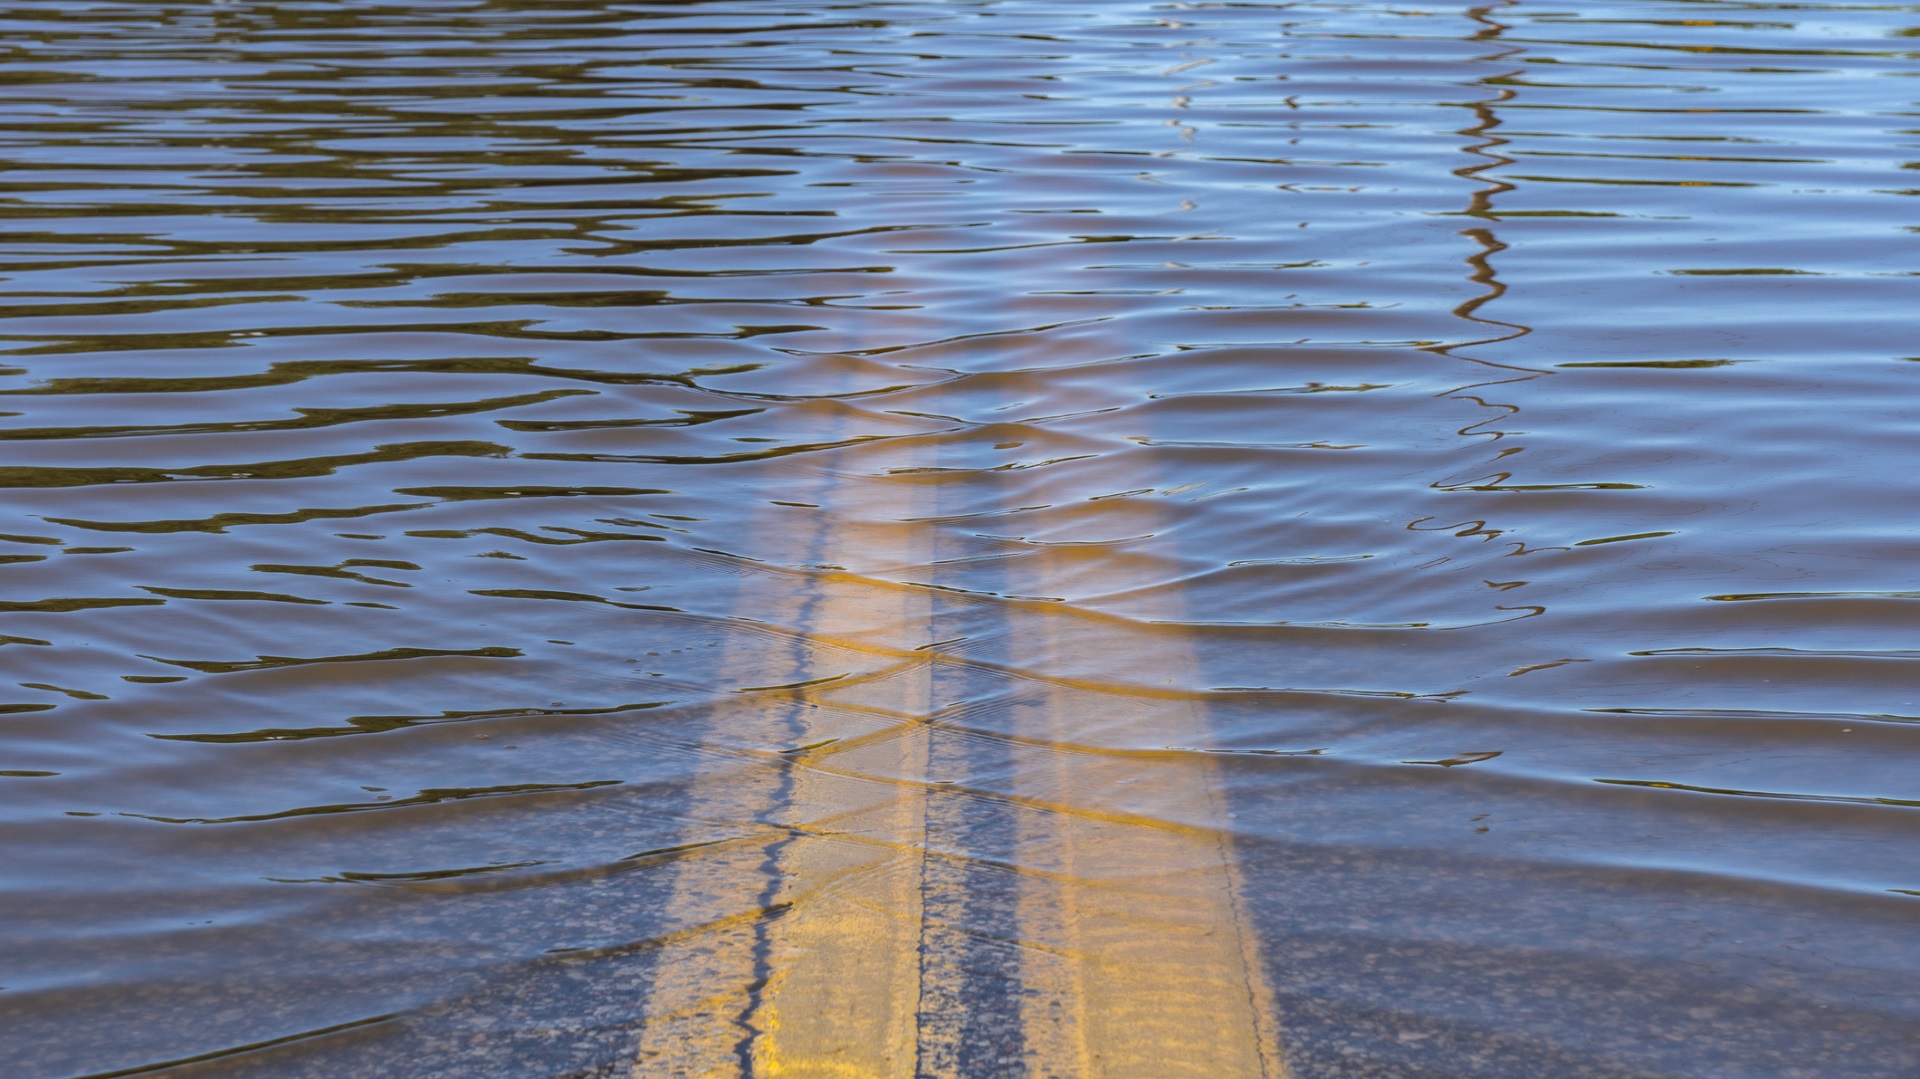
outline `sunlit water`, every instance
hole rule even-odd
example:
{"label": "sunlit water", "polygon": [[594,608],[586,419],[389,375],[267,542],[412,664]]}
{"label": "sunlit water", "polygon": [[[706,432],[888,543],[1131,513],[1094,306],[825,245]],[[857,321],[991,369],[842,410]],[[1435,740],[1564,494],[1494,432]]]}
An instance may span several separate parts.
{"label": "sunlit water", "polygon": [[1920,226],[1920,9],[1910,5],[1614,0],[1448,6],[1027,0],[820,4],[514,0],[37,2],[6,4],[1,651],[0,1071],[9,1076],[1121,1075],[1910,1077],[1920,1073],[1920,615],[1915,226]]}

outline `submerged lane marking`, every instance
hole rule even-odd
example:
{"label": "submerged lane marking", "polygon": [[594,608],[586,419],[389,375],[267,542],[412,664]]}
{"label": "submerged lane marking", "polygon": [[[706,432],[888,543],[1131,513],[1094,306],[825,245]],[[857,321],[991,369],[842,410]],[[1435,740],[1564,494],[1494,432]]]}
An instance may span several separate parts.
{"label": "submerged lane marking", "polygon": [[[1152,762],[1056,750],[1045,754],[1044,799],[1082,812],[1032,815],[1021,841],[1029,859],[1047,864],[1051,874],[1035,875],[1022,913],[1027,936],[1055,943],[1063,960],[1049,965],[1039,998],[1070,1002],[1063,1008],[1034,1007],[1028,1014],[1029,1075],[1191,1078],[1237,1076],[1286,1079],[1274,1003],[1245,906],[1216,762],[1198,754]],[[1085,666],[1083,652],[1113,650],[1116,642],[1102,634],[1077,634],[1073,608],[1061,606],[1025,618],[1015,630],[1019,651],[1047,658],[1036,665],[1059,672]],[[1085,741],[1088,725],[1144,702],[1086,691],[1064,680],[1050,683],[1035,735],[1065,745]],[[1197,662],[1189,642],[1158,633],[1148,642],[1124,642],[1142,650],[1138,662],[1181,685],[1192,685]],[[1156,737],[1204,735],[1208,722],[1199,701],[1163,698],[1144,703]],[[1038,578],[1027,587],[1064,588],[1071,579],[1070,552],[1048,547],[1034,558]],[[1144,827],[1141,819],[1182,822],[1178,827]],[[1111,658],[1095,657],[1092,666],[1114,668]]]}
{"label": "submerged lane marking", "polygon": [[[975,791],[934,786],[933,739],[958,735],[933,723],[936,654],[912,656],[904,642],[932,639],[938,591],[845,572],[748,578],[742,594],[754,617],[801,630],[780,662],[753,654],[762,718],[791,749],[751,775],[716,768],[697,781],[688,815],[697,819],[761,819],[784,832],[753,850],[680,865],[668,917],[693,923],[739,912],[661,955],[640,1033],[634,1075],[902,1077],[953,1073],[951,1054],[923,1044],[922,1015],[967,1005],[969,993],[1009,991],[954,969],[970,934],[1007,933],[1019,949],[1018,1072],[1033,1076],[1286,1077],[1273,1002],[1242,899],[1217,763],[1196,754],[1147,762],[1125,755],[1071,752],[1091,724],[1131,706],[1160,738],[1204,736],[1206,706],[1186,693],[1134,694],[1065,672],[1115,666],[1099,652],[1120,647],[1182,686],[1193,685],[1194,653],[1163,626],[1148,639],[1064,605],[993,603],[1022,668],[1051,672],[1045,679],[1011,676],[1031,693],[1012,744],[1017,926],[932,925],[923,887],[941,887],[928,862],[952,852],[929,852],[929,800],[964,817]],[[793,536],[788,565],[860,562],[913,568],[933,563],[938,485],[923,478],[858,482],[823,475],[808,501],[834,509]],[[1023,592],[1057,588],[1072,575],[1071,552],[1043,549],[1023,560]],[[876,667],[849,673],[847,656],[862,652]]]}
{"label": "submerged lane marking", "polygon": [[[802,631],[775,661],[749,648],[728,666],[782,690],[748,703],[740,737],[763,733],[794,747],[749,775],[719,767],[698,777],[687,814],[696,819],[758,818],[786,830],[783,837],[757,849],[757,859],[714,859],[680,872],[667,916],[676,921],[699,921],[719,910],[760,912],[759,916],[685,941],[659,958],[636,1048],[635,1076],[894,1076],[914,1073],[921,966],[921,865],[925,855],[925,716],[929,710],[929,665],[923,657],[884,657],[880,668],[849,678],[827,642],[863,638],[895,640],[928,622],[929,601],[923,589],[869,587],[848,575],[824,573],[747,579],[739,613]],[[850,515],[844,479],[822,474],[805,501],[838,506],[839,513],[811,515],[812,527],[796,530],[780,564],[799,565],[838,561],[837,553],[885,550],[890,537]],[[886,772],[909,782],[885,783],[814,768],[813,761],[855,748],[890,755]],[[826,709],[812,698],[818,688],[845,680],[861,685],[882,707]],[[901,554],[917,565],[931,560],[928,528],[912,528]],[[786,519],[768,527],[791,529]]]}

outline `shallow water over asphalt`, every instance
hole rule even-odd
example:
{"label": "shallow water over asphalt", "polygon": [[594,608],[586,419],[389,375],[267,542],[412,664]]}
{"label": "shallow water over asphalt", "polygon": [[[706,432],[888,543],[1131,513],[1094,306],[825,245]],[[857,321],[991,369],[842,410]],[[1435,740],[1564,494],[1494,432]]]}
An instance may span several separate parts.
{"label": "shallow water over asphalt", "polygon": [[724,1075],[1909,1076],[1920,1073],[1920,740],[1914,310],[1917,8],[1911,5],[1612,0],[1465,6],[1090,3],[154,2],[6,4],[0,555],[0,806],[9,839],[0,908],[0,1013],[11,1076]]}

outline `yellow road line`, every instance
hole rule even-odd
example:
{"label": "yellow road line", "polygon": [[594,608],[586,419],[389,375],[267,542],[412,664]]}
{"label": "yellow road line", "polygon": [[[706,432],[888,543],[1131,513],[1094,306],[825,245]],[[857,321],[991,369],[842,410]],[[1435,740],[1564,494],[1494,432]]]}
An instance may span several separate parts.
{"label": "yellow road line", "polygon": [[[878,782],[808,767],[824,750],[804,751],[747,775],[734,768],[715,769],[697,781],[689,816],[726,819],[765,815],[792,831],[743,857],[685,861],[666,915],[670,922],[695,922],[721,911],[759,911],[759,916],[668,947],[657,961],[634,1068],[636,1076],[759,1075],[888,1076],[913,1074],[918,1036],[922,861],[924,857],[925,766],[929,671],[924,656],[874,653],[860,683],[867,708],[822,707],[807,689],[750,695],[748,710],[773,714],[791,748],[850,738],[891,759],[873,762],[904,782]],[[736,656],[737,677],[763,684],[798,685],[838,675],[812,641],[897,640],[928,622],[923,590],[873,586],[847,574],[773,575],[746,582],[753,617],[803,630],[785,657],[770,663],[756,650]],[[796,498],[834,505],[836,513],[815,515],[813,529],[794,532],[790,563],[820,563],[883,552],[917,565],[929,560],[924,528],[905,533],[861,524],[854,491],[836,500],[817,490]],[[908,482],[892,510],[908,517],[922,485]]]}
{"label": "yellow road line", "polygon": [[[1156,759],[1073,751],[1094,726],[1107,726],[1109,739],[1130,725],[1164,744],[1202,741],[1208,721],[1200,701],[1173,695],[1149,700],[1077,688],[1073,681],[1049,681],[1039,729],[1021,733],[1057,744],[1039,761],[1037,798],[1082,811],[1027,814],[1022,845],[1049,874],[1037,877],[1022,909],[1028,935],[1056,946],[1045,992],[1065,1005],[1028,1014],[1029,1074],[1036,1076],[1253,1077],[1280,1079],[1287,1074],[1279,1042],[1274,1004],[1247,916],[1217,770],[1202,754],[1170,754]],[[1057,605],[1050,613],[1031,613],[1012,628],[1024,664],[1058,672],[1125,667],[1137,678],[1150,672],[1181,686],[1192,685],[1196,662],[1190,647],[1176,634],[1159,633],[1128,643],[1135,655],[1116,657],[1114,637],[1099,633],[1097,660],[1075,654],[1090,647],[1072,608]],[[1064,554],[1050,547],[1027,560],[1034,575],[1022,591],[1059,593],[1075,573]]]}
{"label": "yellow road line", "polygon": [[[1162,745],[1203,742],[1208,717],[1190,687],[1196,660],[1176,631],[1135,627],[1058,604],[995,602],[1017,668],[1046,674],[994,673],[1027,700],[1020,721],[994,744],[1011,764],[991,805],[1017,833],[1017,901],[1006,925],[944,925],[928,915],[925,888],[954,887],[964,853],[930,849],[930,808],[958,821],[990,804],[986,795],[928,771],[938,738],[945,746],[969,733],[933,724],[936,660],[914,648],[931,642],[937,591],[857,573],[761,571],[743,584],[753,616],[802,633],[781,660],[742,650],[739,681],[798,688],[741,694],[735,743],[753,729],[769,732],[759,768],[721,757],[697,782],[687,814],[703,819],[770,820],[785,831],[759,845],[734,845],[679,860],[670,923],[721,922],[663,945],[641,1032],[634,1075],[884,1077],[953,1073],[952,1052],[929,1055],[926,1039],[954,1035],[922,1029],[923,1009],[963,1009],[1008,986],[971,985],[954,961],[970,934],[1000,933],[1018,950],[1019,1071],[1036,1077],[1285,1077],[1272,1001],[1246,915],[1216,769],[1202,754],[1089,752],[1074,748],[1097,729],[1110,741],[1128,713]],[[905,524],[934,516],[935,476],[827,480],[799,498],[828,507],[792,539],[789,563],[921,568],[935,562],[935,523]],[[1050,549],[1019,558],[1016,593],[1058,592],[1077,567]],[[1136,694],[1142,670],[1176,688]],[[1099,677],[1130,663],[1128,686]]]}

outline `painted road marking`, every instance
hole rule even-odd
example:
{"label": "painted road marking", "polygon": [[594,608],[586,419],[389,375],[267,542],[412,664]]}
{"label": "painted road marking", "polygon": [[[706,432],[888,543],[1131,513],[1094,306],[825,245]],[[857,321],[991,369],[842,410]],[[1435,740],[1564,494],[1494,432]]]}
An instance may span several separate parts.
{"label": "painted road marking", "polygon": [[[755,691],[745,694],[793,749],[761,752],[759,766],[717,765],[694,786],[690,817],[771,824],[769,839],[679,860],[669,921],[702,926],[664,944],[639,1037],[634,1075],[876,1077],[961,1074],[953,1025],[924,1021],[1017,989],[1018,1030],[1005,1046],[1005,1073],[1047,1077],[1285,1076],[1272,1000],[1243,907],[1220,788],[1204,754],[1104,752],[1086,732],[1131,709],[1166,743],[1195,744],[1206,729],[1205,705],[1188,692],[1132,692],[1107,680],[1031,673],[1112,670],[1113,659],[1086,650],[1135,650],[1174,685],[1190,685],[1194,658],[1178,631],[1118,634],[1116,622],[1063,605],[971,599],[886,579],[895,570],[926,572],[936,559],[935,476],[820,477],[817,490],[795,498],[825,506],[810,529],[794,530],[787,566],[845,564],[879,568],[871,573],[757,568],[743,586],[745,614],[798,632],[780,660],[753,653]],[[983,665],[921,649],[939,637],[941,610],[993,613],[1021,669],[1000,671],[1022,700],[1015,730],[971,731],[938,719],[940,686],[965,688],[965,673]],[[958,878],[946,869],[966,857],[928,827],[988,809],[1009,815],[1019,843],[1005,872],[1018,881],[1005,925],[953,925],[928,914]],[[953,958],[983,933],[999,933],[1018,954],[1018,985],[979,983]],[[1007,763],[992,790],[929,769],[968,738],[992,740]],[[1078,568],[1048,550],[1016,560],[1028,595],[1047,590]]]}

